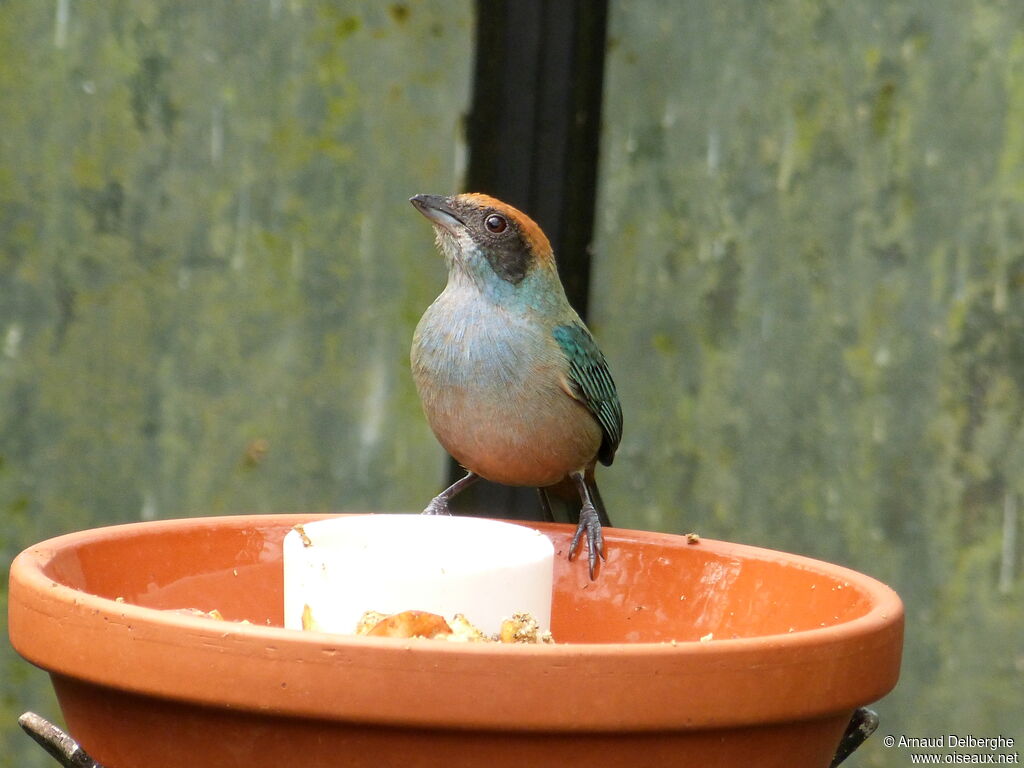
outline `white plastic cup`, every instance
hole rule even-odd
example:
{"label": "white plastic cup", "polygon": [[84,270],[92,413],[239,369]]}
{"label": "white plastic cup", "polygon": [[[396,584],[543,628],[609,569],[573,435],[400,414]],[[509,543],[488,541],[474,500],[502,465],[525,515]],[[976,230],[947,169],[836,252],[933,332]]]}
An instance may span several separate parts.
{"label": "white plastic cup", "polygon": [[370,610],[390,614],[414,609],[439,614],[448,619],[459,612],[484,633],[499,633],[502,621],[519,612],[530,612],[543,630],[550,630],[554,548],[547,536],[524,526],[478,518],[405,514],[343,516],[309,523],[289,532],[284,538],[284,623],[286,628],[303,629],[303,614],[306,609],[320,631],[352,634],[364,613]]}

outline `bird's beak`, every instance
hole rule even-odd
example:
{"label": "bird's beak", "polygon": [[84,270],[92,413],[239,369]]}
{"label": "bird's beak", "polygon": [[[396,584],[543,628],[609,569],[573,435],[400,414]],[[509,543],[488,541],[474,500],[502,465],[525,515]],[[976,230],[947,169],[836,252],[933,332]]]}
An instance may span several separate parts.
{"label": "bird's beak", "polygon": [[427,218],[434,224],[443,228],[454,235],[459,228],[464,228],[465,224],[452,208],[450,198],[434,195],[419,194],[410,198],[410,202]]}

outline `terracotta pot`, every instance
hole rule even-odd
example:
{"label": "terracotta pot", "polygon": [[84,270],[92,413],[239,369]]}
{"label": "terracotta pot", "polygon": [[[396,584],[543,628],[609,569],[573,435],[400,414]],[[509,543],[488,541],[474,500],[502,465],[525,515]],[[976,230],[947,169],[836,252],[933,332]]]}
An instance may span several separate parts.
{"label": "terracotta pot", "polygon": [[[606,531],[608,560],[592,583],[582,562],[565,562],[570,526],[532,524],[551,538],[557,550],[551,646],[474,645],[333,635],[282,629],[281,539],[292,526],[316,515],[206,518],[144,523],[85,531],[46,541],[20,554],[11,568],[9,619],[11,643],[25,658],[50,672],[71,735],[108,768],[157,768],[161,766],[552,766],[827,766],[853,710],[886,694],[897,681],[902,644],[903,608],[894,591],[864,575],[807,558],[711,540],[689,545],[685,537],[616,529]],[[227,623],[166,611],[183,608],[221,611]]]}

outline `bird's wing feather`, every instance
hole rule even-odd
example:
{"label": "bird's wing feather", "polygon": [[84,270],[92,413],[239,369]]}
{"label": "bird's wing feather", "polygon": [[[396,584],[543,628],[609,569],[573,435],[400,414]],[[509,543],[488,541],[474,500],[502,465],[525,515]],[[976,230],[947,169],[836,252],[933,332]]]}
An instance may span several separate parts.
{"label": "bird's wing feather", "polygon": [[611,464],[621,439],[623,419],[619,398],[605,358],[590,333],[582,324],[573,323],[566,325],[558,325],[553,330],[553,335],[568,360],[569,394],[584,404],[594,416],[602,428],[603,438],[598,457],[605,465]]}

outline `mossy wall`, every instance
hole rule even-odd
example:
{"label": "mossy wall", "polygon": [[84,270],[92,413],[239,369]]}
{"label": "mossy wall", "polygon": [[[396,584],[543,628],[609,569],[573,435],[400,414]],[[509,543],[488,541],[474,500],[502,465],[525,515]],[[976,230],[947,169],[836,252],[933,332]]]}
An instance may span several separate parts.
{"label": "mossy wall", "polygon": [[[704,534],[798,552],[854,566],[892,585],[907,603],[907,639],[902,684],[880,707],[882,732],[927,737],[951,733],[1024,738],[1024,588],[1021,578],[1020,511],[1024,472],[1024,4],[985,0],[723,2],[612,3],[592,325],[612,365],[626,410],[624,438],[615,466],[600,475],[605,499],[619,524]],[[909,765],[908,750],[886,750],[878,737],[851,763],[876,766]]]}
{"label": "mossy wall", "polygon": [[[1024,628],[1019,527],[1024,475],[1024,5],[1003,0],[644,2],[612,2],[591,319],[625,403],[625,434],[615,465],[598,473],[604,497],[617,525],[701,534],[806,553],[864,570],[897,588],[909,609],[902,685],[881,705],[882,733],[1008,735],[1024,743]],[[473,8],[469,0],[390,3],[269,0],[229,3],[0,1],[0,549],[5,563],[26,545],[63,531],[137,519],[240,512],[419,508],[443,482],[445,461],[421,415],[407,366],[412,328],[444,281],[429,229],[405,200],[414,193],[457,190],[463,164],[460,132],[472,71]],[[14,723],[25,708],[55,715],[46,677],[8,650],[0,653],[0,766],[51,765]],[[862,766],[904,766],[909,757],[874,740],[852,761]]]}
{"label": "mossy wall", "polygon": [[[80,2],[0,2],[0,551],[3,564],[32,542],[73,529],[143,519],[240,512],[417,509],[441,486],[445,459],[423,418],[407,364],[414,323],[444,284],[443,262],[434,250],[430,228],[406,201],[416,192],[446,192],[457,187],[459,125],[467,106],[472,65],[472,9],[466,2],[369,3],[365,2]],[[51,760],[18,729],[14,719],[28,707],[55,716],[46,679],[6,647],[0,654],[0,766],[45,766]]]}

